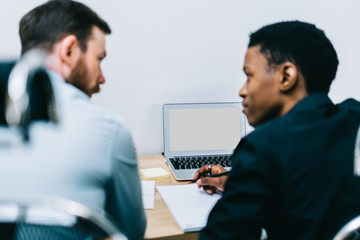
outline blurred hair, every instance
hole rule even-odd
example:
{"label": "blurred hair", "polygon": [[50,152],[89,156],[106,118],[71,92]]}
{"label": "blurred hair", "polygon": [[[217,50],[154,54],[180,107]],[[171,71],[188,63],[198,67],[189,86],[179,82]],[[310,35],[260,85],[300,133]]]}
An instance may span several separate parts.
{"label": "blurred hair", "polygon": [[54,44],[66,36],[72,34],[76,36],[82,51],[86,51],[88,40],[92,32],[93,26],[97,26],[106,34],[110,34],[111,30],[107,23],[103,20],[93,11],[88,7],[81,3],[70,0],[51,0],[35,8],[22,17],[19,26],[19,31],[22,47],[22,54],[33,48],[40,48],[48,52],[52,51]]}
{"label": "blurred hair", "polygon": [[322,30],[318,29],[315,25],[298,21],[289,21],[285,22],[281,22],[265,26],[250,35],[250,39],[248,47],[259,45],[261,53],[267,58],[269,67],[273,67],[283,63],[289,61],[296,65],[305,79],[306,89],[309,94],[313,93],[322,92],[328,93],[331,83],[336,76],[337,68],[339,63],[336,51],[330,41]]}

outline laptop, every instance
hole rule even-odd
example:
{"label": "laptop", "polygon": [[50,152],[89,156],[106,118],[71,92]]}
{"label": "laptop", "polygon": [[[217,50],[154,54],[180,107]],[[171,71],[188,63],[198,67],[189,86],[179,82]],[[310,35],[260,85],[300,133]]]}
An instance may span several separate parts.
{"label": "laptop", "polygon": [[231,170],[231,157],[234,150],[240,140],[246,133],[245,127],[246,125],[246,120],[245,116],[242,112],[242,106],[241,102],[223,102],[219,103],[189,103],[167,104],[163,105],[163,113],[164,155],[167,163],[176,180],[191,180],[200,166],[208,164],[220,164],[228,170]]}

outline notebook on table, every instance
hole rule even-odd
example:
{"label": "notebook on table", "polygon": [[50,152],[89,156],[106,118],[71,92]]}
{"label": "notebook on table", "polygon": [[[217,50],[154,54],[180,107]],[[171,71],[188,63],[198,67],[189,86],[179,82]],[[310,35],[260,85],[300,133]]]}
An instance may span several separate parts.
{"label": "notebook on table", "polygon": [[224,102],[220,103],[201,103],[167,104],[163,105],[163,111],[164,155],[167,163],[176,180],[191,180],[198,168],[206,164],[220,164],[230,171],[231,167],[231,155],[242,137],[246,134],[245,128],[246,122],[245,116],[242,112],[242,104],[239,102]]}
{"label": "notebook on table", "polygon": [[210,195],[201,189],[198,189],[197,184],[182,184],[181,185],[157,186],[156,188],[158,192],[181,229],[186,232],[200,231],[206,224],[208,216],[217,201],[221,198],[221,194],[216,194]]}

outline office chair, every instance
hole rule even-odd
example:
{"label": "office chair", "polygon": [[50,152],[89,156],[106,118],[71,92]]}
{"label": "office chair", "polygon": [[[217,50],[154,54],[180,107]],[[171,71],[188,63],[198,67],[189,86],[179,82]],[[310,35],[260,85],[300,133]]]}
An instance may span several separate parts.
{"label": "office chair", "polygon": [[7,91],[8,81],[11,70],[12,70],[16,63],[15,61],[8,61],[6,62],[1,62],[0,65],[0,125],[8,125],[6,119],[5,115],[5,111],[7,103]]}
{"label": "office chair", "polygon": [[[360,216],[358,216],[350,221],[342,227],[338,233],[335,236],[333,240],[360,240]],[[356,176],[360,176],[360,127],[359,127],[357,135],[355,142],[354,157],[354,175]]]}
{"label": "office chair", "polygon": [[54,198],[46,197],[48,198],[33,198],[28,198],[4,199],[0,199],[0,233],[1,239],[8,240],[12,239],[17,240],[50,240],[105,240],[125,240],[127,239],[115,226],[108,216],[93,210],[84,205],[74,201],[58,197]]}
{"label": "office chair", "polygon": [[31,51],[20,58],[19,62],[13,61],[4,62],[0,63],[0,125],[12,127],[13,126],[17,127],[21,132],[24,140],[28,142],[29,138],[28,130],[31,122],[36,120],[40,120],[54,122],[58,122],[58,118],[55,103],[54,93],[49,76],[43,66],[45,57],[43,52],[37,51]]}
{"label": "office chair", "polygon": [[360,176],[360,125],[359,127],[356,140],[355,142],[354,159],[354,175],[356,176]]}
{"label": "office chair", "polygon": [[338,233],[335,236],[333,240],[360,240],[360,216],[358,216],[350,221],[342,227]]}

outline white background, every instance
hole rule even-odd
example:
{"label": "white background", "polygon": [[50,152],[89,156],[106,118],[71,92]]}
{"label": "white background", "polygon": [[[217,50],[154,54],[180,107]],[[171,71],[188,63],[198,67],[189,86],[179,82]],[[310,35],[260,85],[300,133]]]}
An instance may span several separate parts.
{"label": "white background", "polygon": [[[340,61],[337,77],[330,90],[330,97],[336,103],[350,97],[360,100],[359,62],[360,48],[360,0],[305,0],[299,1],[279,0],[103,0],[82,0],[108,22],[113,32],[107,39],[107,48],[108,56],[104,61],[102,66],[107,82],[100,93],[93,97],[93,101],[110,108],[123,116],[132,132],[139,156],[157,154],[163,152],[162,133],[162,105],[166,103],[185,102],[208,102],[239,101],[238,91],[246,79],[241,70],[248,40],[249,33],[267,24],[282,20],[300,20],[314,23],[320,28],[324,30],[336,48]],[[0,60],[13,59],[18,57],[20,52],[20,43],[18,35],[18,22],[27,11],[46,1],[42,0],[0,0],[0,27],[1,33]]]}

